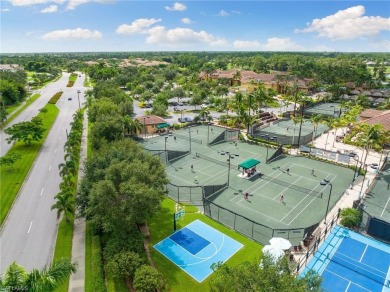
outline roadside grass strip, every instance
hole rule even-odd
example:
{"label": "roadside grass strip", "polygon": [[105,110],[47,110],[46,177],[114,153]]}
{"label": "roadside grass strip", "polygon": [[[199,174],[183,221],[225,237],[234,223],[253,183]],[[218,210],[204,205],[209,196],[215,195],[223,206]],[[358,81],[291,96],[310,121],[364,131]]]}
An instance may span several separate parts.
{"label": "roadside grass strip", "polygon": [[0,225],[2,225],[23,183],[29,172],[31,167],[35,160],[59,112],[58,108],[54,105],[47,104],[45,107],[48,111],[45,113],[39,113],[38,117],[42,118],[43,126],[46,130],[43,135],[42,139],[38,142],[32,142],[31,145],[27,145],[22,142],[16,142],[9,151],[8,153],[17,152],[23,157],[14,163],[11,170],[8,166],[0,166],[0,183],[1,187],[0,204],[1,205],[0,212]]}
{"label": "roadside grass strip", "polygon": [[[22,107],[9,117],[7,119],[0,127],[1,129],[5,127],[7,125],[13,120],[23,111],[36,100],[42,95],[38,94],[34,94],[31,98],[27,99],[26,102]],[[18,105],[11,107],[7,108],[7,112],[11,112],[16,109],[19,105],[18,103]]]}

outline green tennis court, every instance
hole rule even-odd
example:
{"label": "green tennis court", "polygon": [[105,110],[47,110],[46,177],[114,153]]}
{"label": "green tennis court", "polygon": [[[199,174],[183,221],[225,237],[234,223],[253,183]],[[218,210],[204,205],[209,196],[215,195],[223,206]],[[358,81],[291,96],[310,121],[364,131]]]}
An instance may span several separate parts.
{"label": "green tennis court", "polygon": [[304,111],[304,115],[306,116],[317,115],[319,114],[325,116],[329,116],[335,118],[339,117],[345,110],[346,109],[341,108],[339,103],[317,103],[319,104],[315,104],[311,107],[307,107]]}
{"label": "green tennis court", "polygon": [[[267,148],[239,141],[221,141],[211,147],[205,143],[195,143],[185,139],[179,142],[179,137],[189,130],[180,130],[167,137],[155,137],[146,142],[145,146],[167,153],[178,151],[187,151],[184,155],[170,160],[167,164],[167,172],[170,182],[167,187],[168,195],[177,200],[204,204],[206,215],[256,240],[264,243],[273,236],[280,236],[288,238],[294,243],[295,239],[299,242],[304,236],[308,232],[324,218],[328,201],[330,208],[336,203],[349,185],[353,176],[353,171],[346,168],[303,157],[283,154],[275,159],[269,164],[263,164],[267,156]],[[242,178],[243,170],[238,168],[241,163],[250,158],[259,160],[260,164],[256,166],[257,174],[248,179]],[[207,125],[189,128],[203,141],[207,135]],[[333,187],[332,194],[329,200],[329,186],[319,185],[322,179],[327,179],[331,182]],[[268,148],[268,157],[271,157],[276,149]],[[244,196],[245,192],[250,193],[247,201]],[[203,194],[207,198],[201,203]],[[176,141],[172,138],[176,135]]]}

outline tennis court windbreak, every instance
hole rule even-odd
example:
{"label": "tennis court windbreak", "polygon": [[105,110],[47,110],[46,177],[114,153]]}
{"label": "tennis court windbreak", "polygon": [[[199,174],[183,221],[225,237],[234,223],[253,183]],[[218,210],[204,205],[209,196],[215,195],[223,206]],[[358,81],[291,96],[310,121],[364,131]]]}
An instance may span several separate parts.
{"label": "tennis court windbreak", "polygon": [[250,158],[239,164],[239,167],[241,167],[245,169],[249,169],[257,165],[258,164],[260,164],[260,161],[255,159]]}

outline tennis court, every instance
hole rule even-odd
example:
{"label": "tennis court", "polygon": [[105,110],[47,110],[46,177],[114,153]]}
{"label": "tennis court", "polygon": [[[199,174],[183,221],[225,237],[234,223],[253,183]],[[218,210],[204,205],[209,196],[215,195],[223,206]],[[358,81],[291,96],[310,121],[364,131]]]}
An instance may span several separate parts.
{"label": "tennis court", "polygon": [[318,114],[329,117],[336,118],[342,115],[345,111],[345,109],[341,108],[339,103],[318,103],[311,106],[313,107],[308,107],[304,109],[304,114],[305,116],[318,115]]}
{"label": "tennis court", "polygon": [[213,228],[199,220],[196,220],[185,227],[177,231],[154,246],[154,248],[165,256],[198,282],[205,280],[213,271],[211,268],[212,263],[225,262],[239,250],[243,245],[226,235]]}
{"label": "tennis court", "polygon": [[328,130],[327,126],[323,124],[317,124],[317,130],[315,131],[313,123],[309,120],[303,120],[302,127],[300,125],[300,123],[295,124],[293,120],[286,119],[280,120],[267,124],[256,129],[253,133],[254,137],[262,138],[262,136],[267,135],[270,137],[276,137],[276,142],[281,144],[285,144],[298,145],[299,129],[301,128],[301,135],[299,143],[302,144],[306,144],[313,140],[313,138],[317,137],[321,135]]}
{"label": "tennis court", "polygon": [[[266,158],[272,156],[276,150],[240,141],[229,141],[219,142],[209,147],[205,144],[191,142],[191,153],[188,139],[178,148],[179,140],[173,140],[169,136],[166,143],[168,155],[170,151],[188,151],[185,155],[175,159],[170,159],[166,166],[167,174],[170,182],[167,186],[168,195],[177,201],[188,202],[203,206],[206,215],[262,243],[267,243],[270,238],[277,236],[287,238],[294,244],[300,243],[306,233],[310,232],[324,218],[329,201],[329,210],[336,203],[349,185],[353,174],[353,170],[300,156],[281,155],[272,160],[269,164],[265,164]],[[243,169],[237,166],[248,159],[254,159],[261,162],[256,166],[257,174],[246,179],[242,177]],[[165,149],[165,137],[156,137],[149,140],[146,145],[158,149]],[[327,179],[333,186],[331,195],[329,185],[319,185],[323,179]],[[245,193],[249,193],[248,200],[245,200]],[[201,127],[197,127],[199,136],[201,132]]]}
{"label": "tennis court", "polygon": [[390,291],[390,246],[337,225],[331,232],[304,270],[300,276],[304,276],[311,268],[323,277],[322,289],[330,292],[337,291]]}

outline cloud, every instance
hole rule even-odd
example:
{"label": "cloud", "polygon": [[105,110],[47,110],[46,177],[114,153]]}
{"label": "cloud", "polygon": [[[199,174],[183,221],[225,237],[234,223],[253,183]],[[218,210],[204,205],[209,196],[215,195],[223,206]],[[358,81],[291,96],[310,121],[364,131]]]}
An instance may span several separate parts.
{"label": "cloud", "polygon": [[318,36],[334,40],[349,40],[359,38],[374,36],[378,34],[383,30],[390,30],[390,18],[385,18],[378,16],[364,16],[365,12],[365,7],[361,5],[357,6],[354,6],[344,10],[340,10],[334,14],[321,19],[315,19],[310,23],[308,23],[306,28],[302,29],[296,29],[295,32],[300,33],[317,32]]}
{"label": "cloud", "polygon": [[0,9],[1,12],[8,12],[11,10],[7,8],[2,8],[4,9]]}
{"label": "cloud", "polygon": [[87,29],[78,28],[76,29],[71,30],[73,29],[58,30],[47,33],[42,36],[43,39],[51,40],[66,39],[101,39],[103,34],[98,31],[94,31]]}
{"label": "cloud", "polygon": [[292,41],[290,38],[279,38],[275,37],[273,38],[268,38],[266,43],[260,43],[258,40],[252,41],[237,40],[233,42],[233,46],[235,49],[246,50],[254,50],[279,51],[301,51],[306,50],[301,46]]}
{"label": "cloud", "polygon": [[229,16],[229,12],[228,14],[225,10],[221,10],[218,14],[218,16],[224,17]]}
{"label": "cloud", "polygon": [[187,24],[191,24],[192,22],[193,21],[189,18],[182,18],[181,21],[182,23]]}
{"label": "cloud", "polygon": [[52,3],[61,4],[65,2],[67,0],[10,0],[11,4],[14,6],[30,6],[39,4],[43,4]]}
{"label": "cloud", "polygon": [[[115,0],[69,0],[68,4],[66,9],[69,10],[74,10],[77,6],[85,4],[92,2],[96,3],[105,4],[115,3],[117,1]],[[59,0],[61,1],[63,0]]]}
{"label": "cloud", "polygon": [[187,28],[180,28],[180,27],[168,30],[163,26],[155,26],[148,31],[149,35],[146,40],[147,44],[151,44],[168,45],[178,47],[185,45],[194,45],[198,44],[214,46],[220,46],[226,44],[226,40],[221,38],[216,37],[204,31],[195,32],[191,29]]}
{"label": "cloud", "polygon": [[131,35],[134,34],[146,33],[151,26],[161,21],[161,19],[154,19],[156,18],[148,19],[144,18],[142,19],[138,19],[133,21],[130,25],[126,24],[119,25],[117,29],[116,28],[116,33],[119,34]]}
{"label": "cloud", "polygon": [[183,11],[187,9],[187,8],[184,4],[177,2],[175,3],[174,3],[172,7],[166,6],[165,7],[166,10],[171,11]]}
{"label": "cloud", "polygon": [[58,9],[57,5],[51,5],[45,8],[40,11],[42,13],[53,13],[58,11]]}
{"label": "cloud", "polygon": [[236,14],[241,14],[241,12],[236,10],[231,10],[231,13]]}

